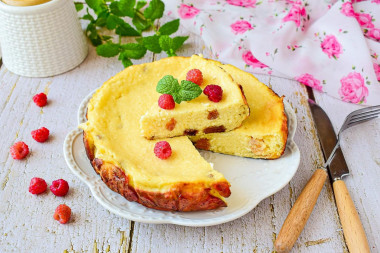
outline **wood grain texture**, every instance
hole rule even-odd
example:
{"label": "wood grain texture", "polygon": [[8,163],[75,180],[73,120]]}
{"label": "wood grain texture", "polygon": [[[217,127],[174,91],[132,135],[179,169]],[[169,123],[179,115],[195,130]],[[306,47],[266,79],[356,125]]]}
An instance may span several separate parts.
{"label": "wood grain texture", "polygon": [[317,169],[303,189],[301,193],[296,200],[288,215],[283,224],[281,229],[275,242],[275,249],[280,253],[285,253],[290,252],[303,229],[306,224],[311,213],[316,203],[320,193],[328,176],[327,171],[323,169]]}
{"label": "wood grain texture", "polygon": [[360,218],[357,212],[354,204],[351,198],[348,190],[343,180],[336,180],[333,184],[334,194],[336,201],[339,215],[340,219],[343,229],[344,235],[348,248],[351,253],[369,253],[370,251],[365,232],[361,223]]}
{"label": "wood grain texture", "polygon": [[[296,111],[298,119],[298,125],[295,140],[301,151],[301,162],[298,172],[286,187],[274,195],[264,200],[251,212],[237,220],[217,226],[201,228],[194,228],[171,225],[155,225],[131,222],[113,215],[100,206],[92,196],[87,186],[72,174],[65,163],[62,151],[63,141],[67,133],[77,125],[76,117],[78,106],[85,96],[121,70],[122,66],[115,58],[107,59],[96,56],[94,49],[90,48],[89,57],[77,68],[64,74],[50,78],[25,78],[14,75],[3,66],[0,70],[0,135],[2,142],[0,149],[0,200],[2,204],[0,208],[0,252],[258,252],[273,252],[273,242],[295,200],[317,166],[322,164],[323,158],[307,103],[307,93],[305,88],[297,82],[287,79],[258,75],[259,79],[270,86],[280,95],[284,95]],[[375,182],[380,176],[378,168],[380,163],[379,138],[378,121],[370,136],[365,132],[358,131],[363,140],[354,142],[342,143],[343,151],[354,174],[347,182],[369,238],[370,245],[375,253],[379,248],[380,225],[378,217],[380,202],[380,189],[375,187]],[[330,184],[326,183],[309,220],[294,247],[294,252],[347,252]],[[35,176],[44,177],[48,182],[60,178],[68,180],[71,188],[68,196],[64,198],[55,197],[52,193],[46,193],[40,196],[33,196],[27,192],[30,179]],[[191,39],[185,45],[179,55],[189,55],[202,52],[206,57],[212,57],[209,50],[198,37],[191,35]],[[73,221],[64,226],[51,219],[55,208],[60,203],[67,203],[73,210]],[[31,149],[31,153],[25,161],[15,161],[9,155],[9,147],[17,140],[24,140]],[[45,144],[36,143],[30,136],[30,131],[45,125],[51,132],[51,139]],[[34,105],[31,99],[33,95],[44,90],[48,93],[49,105],[41,109]],[[339,114],[347,111],[325,100],[326,95],[321,95],[322,106],[332,108],[327,112]],[[147,62],[164,57],[166,54],[154,55],[149,54],[139,62]],[[364,161],[366,172],[362,171],[363,159],[357,159],[360,155],[371,161]],[[334,126],[338,128],[341,124],[333,119]],[[189,34],[185,31],[179,32],[183,34]]]}

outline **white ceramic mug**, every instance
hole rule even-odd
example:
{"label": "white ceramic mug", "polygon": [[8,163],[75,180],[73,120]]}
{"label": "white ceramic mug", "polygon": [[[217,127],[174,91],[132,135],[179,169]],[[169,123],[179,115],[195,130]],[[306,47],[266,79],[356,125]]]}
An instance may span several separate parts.
{"label": "white ceramic mug", "polygon": [[4,65],[12,72],[22,76],[35,77],[44,77],[56,75],[67,71],[74,68],[84,60],[88,52],[88,47],[86,39],[80,25],[73,1],[67,0],[52,0],[42,4],[31,6],[13,6],[5,4],[0,0],[0,41]]}

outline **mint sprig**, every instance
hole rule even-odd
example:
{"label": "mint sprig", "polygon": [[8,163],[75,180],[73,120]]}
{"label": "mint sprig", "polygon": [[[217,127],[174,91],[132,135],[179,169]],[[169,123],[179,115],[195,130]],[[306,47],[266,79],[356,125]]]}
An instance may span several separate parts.
{"label": "mint sprig", "polygon": [[[131,59],[140,59],[149,51],[156,53],[166,52],[167,56],[175,56],[177,51],[184,43],[187,40],[188,36],[169,37],[178,30],[180,21],[178,19],[162,24],[160,28],[156,28],[155,22],[163,16],[165,6],[162,0],[152,0],[147,3],[147,1],[125,0],[85,0],[85,4],[77,2],[75,4],[77,11],[81,10],[87,5],[85,14],[80,18],[89,21],[86,30],[86,34],[92,44],[96,47],[97,54],[104,57],[113,57],[119,55],[118,59],[122,61],[123,65],[127,67],[133,64]],[[122,44],[122,37],[135,37],[136,43],[132,43]],[[144,32],[153,29],[156,34],[148,36],[143,35]],[[112,30],[115,34],[110,36],[108,31],[106,36],[102,34],[105,29]],[[89,8],[94,11],[90,13]]]}
{"label": "mint sprig", "polygon": [[170,75],[166,75],[159,81],[156,87],[156,91],[159,93],[164,94],[168,94],[172,95],[175,102],[175,103],[179,104],[183,101],[188,101],[192,100],[196,98],[202,93],[202,89],[196,84],[190,81],[184,80],[181,81],[181,86],[179,83],[177,79]]}

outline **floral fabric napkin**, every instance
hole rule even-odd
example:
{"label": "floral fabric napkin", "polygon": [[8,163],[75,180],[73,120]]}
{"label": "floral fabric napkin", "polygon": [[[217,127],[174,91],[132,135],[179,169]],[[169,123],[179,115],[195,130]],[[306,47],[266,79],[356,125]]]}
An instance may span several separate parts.
{"label": "floral fabric napkin", "polygon": [[211,0],[164,0],[168,17],[181,18],[181,24],[190,31],[201,36],[208,47],[212,50],[214,57],[222,61],[255,73],[263,73],[290,77],[321,92],[325,92],[330,95],[350,103],[374,105],[380,103],[380,0],[357,1],[311,0]]}

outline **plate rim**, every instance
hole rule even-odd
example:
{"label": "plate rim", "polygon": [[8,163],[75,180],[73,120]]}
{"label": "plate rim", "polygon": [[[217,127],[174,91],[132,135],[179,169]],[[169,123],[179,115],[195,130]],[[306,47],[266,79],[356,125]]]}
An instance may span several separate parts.
{"label": "plate rim", "polygon": [[[249,201],[244,207],[222,217],[212,217],[200,220],[174,216],[169,215],[165,218],[153,217],[150,214],[146,215],[137,214],[133,213],[128,210],[120,210],[120,208],[107,202],[107,197],[101,192],[104,190],[117,194],[110,189],[103,182],[99,176],[95,174],[93,177],[86,175],[75,161],[73,153],[73,144],[78,135],[82,134],[82,130],[77,128],[69,132],[65,139],[63,147],[64,155],[67,164],[72,172],[89,187],[94,198],[105,208],[111,212],[121,217],[138,222],[153,224],[172,224],[195,227],[201,227],[217,225],[232,221],[241,217],[253,210],[260,202],[279,191],[287,185],[294,176],[299,167],[300,161],[300,152],[298,147],[294,141],[294,137],[297,126],[297,119],[294,111],[289,103],[285,100],[283,100],[285,109],[288,119],[288,129],[289,129],[286,147],[290,149],[293,155],[298,156],[295,168],[289,180],[283,183],[255,201]],[[78,123],[80,124],[86,122],[86,110],[88,102],[96,91],[96,90],[87,95],[80,104],[77,116]],[[155,210],[152,211],[163,212],[166,214],[170,214],[172,212]],[[141,205],[137,203],[133,202],[135,205]]]}

